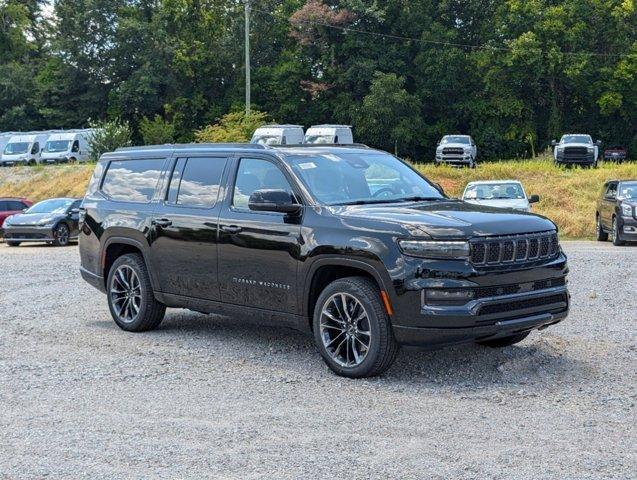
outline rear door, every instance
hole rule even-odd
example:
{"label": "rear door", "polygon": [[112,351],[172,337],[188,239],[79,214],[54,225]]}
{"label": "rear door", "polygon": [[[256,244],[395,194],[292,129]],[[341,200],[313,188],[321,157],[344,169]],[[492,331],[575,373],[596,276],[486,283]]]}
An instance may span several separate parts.
{"label": "rear door", "polygon": [[602,206],[600,214],[603,227],[606,229],[610,229],[612,226],[612,216],[615,210],[618,182],[609,182],[601,202]]}
{"label": "rear door", "polygon": [[227,303],[286,313],[297,313],[299,292],[297,286],[297,272],[300,247],[301,217],[291,217],[282,213],[256,212],[248,209],[248,198],[257,189],[282,189],[301,197],[293,188],[293,180],[278,161],[268,158],[244,157],[233,160],[230,188],[223,205],[219,221],[219,279],[222,300]]}
{"label": "rear door", "polygon": [[217,274],[217,261],[218,221],[220,206],[218,200],[228,160],[226,156],[193,156],[175,158],[164,197],[154,212],[152,223],[151,261],[159,283],[160,291],[170,294],[216,301],[220,298]]}

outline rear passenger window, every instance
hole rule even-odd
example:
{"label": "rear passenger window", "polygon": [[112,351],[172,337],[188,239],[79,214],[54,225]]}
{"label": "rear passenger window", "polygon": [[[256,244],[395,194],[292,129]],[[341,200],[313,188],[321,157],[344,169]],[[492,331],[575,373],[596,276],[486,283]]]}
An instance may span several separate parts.
{"label": "rear passenger window", "polygon": [[[26,205],[21,202],[17,201],[8,201],[8,210],[15,211],[20,211],[26,208],[28,208]],[[0,208],[1,211],[3,209],[1,208]]]}
{"label": "rear passenger window", "polygon": [[9,208],[8,202],[2,201],[0,201],[0,211],[8,211],[13,209]]}
{"label": "rear passenger window", "polygon": [[226,159],[218,158],[195,157],[187,159],[178,159],[173,170],[167,197],[167,203],[187,207],[211,207],[215,205],[219,193],[221,180],[226,164]]}
{"label": "rear passenger window", "polygon": [[162,169],[164,163],[164,159],[143,159],[141,160],[115,161],[110,162],[103,180],[101,190],[108,196],[115,200],[143,203],[148,203],[153,197]]}

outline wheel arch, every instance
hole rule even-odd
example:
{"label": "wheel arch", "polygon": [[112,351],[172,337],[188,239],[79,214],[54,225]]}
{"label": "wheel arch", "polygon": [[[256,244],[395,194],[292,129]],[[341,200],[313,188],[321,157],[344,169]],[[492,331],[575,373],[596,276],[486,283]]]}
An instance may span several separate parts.
{"label": "wheel arch", "polygon": [[368,278],[376,284],[381,292],[385,292],[388,297],[387,302],[391,296],[391,290],[388,288],[390,284],[389,280],[384,278],[377,267],[363,260],[329,256],[331,257],[323,258],[314,261],[309,269],[305,279],[302,299],[303,301],[301,308],[302,315],[306,316],[308,320],[310,329],[312,328],[312,322],[314,309],[318,298],[327,285],[338,279],[355,276],[359,276]]}
{"label": "wheel arch", "polygon": [[113,264],[117,259],[123,255],[131,253],[136,253],[141,255],[151,280],[154,290],[155,288],[155,282],[148,261],[144,246],[141,242],[135,239],[126,237],[118,237],[114,236],[107,239],[102,248],[100,269],[106,286],[108,275]]}

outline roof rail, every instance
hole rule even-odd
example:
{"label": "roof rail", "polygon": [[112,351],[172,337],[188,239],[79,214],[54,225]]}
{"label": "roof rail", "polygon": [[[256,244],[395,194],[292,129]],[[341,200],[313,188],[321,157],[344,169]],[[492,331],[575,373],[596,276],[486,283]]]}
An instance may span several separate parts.
{"label": "roof rail", "polygon": [[324,144],[322,143],[318,144],[306,143],[301,144],[295,144],[277,145],[273,145],[269,148],[317,148],[328,147],[351,148],[365,148],[370,149],[371,147],[361,143],[337,144]]}
{"label": "roof rail", "polygon": [[198,149],[213,148],[217,149],[240,148],[260,150],[264,150],[268,147],[259,144],[241,143],[191,143],[189,144],[174,144],[152,145],[144,146],[122,147],[115,150],[117,152],[124,152],[152,150],[177,149]]}

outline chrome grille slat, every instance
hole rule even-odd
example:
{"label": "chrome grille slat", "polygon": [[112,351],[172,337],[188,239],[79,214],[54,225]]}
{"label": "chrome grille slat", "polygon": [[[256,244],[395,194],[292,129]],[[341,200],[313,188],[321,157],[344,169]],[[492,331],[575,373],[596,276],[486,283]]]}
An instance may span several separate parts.
{"label": "chrome grille slat", "polygon": [[478,266],[492,267],[500,265],[521,264],[529,262],[554,258],[559,252],[559,241],[556,232],[543,232],[531,234],[494,237],[475,238],[470,241],[471,247],[471,263]]}

